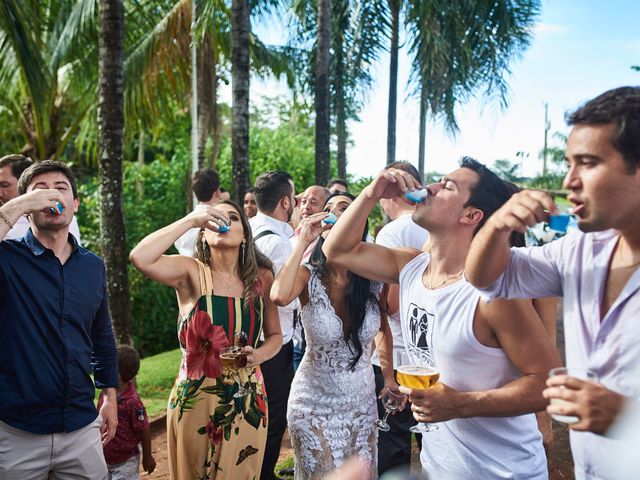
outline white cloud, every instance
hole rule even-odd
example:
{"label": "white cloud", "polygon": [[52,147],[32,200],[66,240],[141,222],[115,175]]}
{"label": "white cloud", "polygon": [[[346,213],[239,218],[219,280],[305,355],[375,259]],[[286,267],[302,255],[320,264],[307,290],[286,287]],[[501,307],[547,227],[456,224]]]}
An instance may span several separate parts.
{"label": "white cloud", "polygon": [[537,23],[534,27],[534,33],[537,35],[541,35],[564,34],[570,30],[568,25],[555,24],[545,23],[541,23]]}

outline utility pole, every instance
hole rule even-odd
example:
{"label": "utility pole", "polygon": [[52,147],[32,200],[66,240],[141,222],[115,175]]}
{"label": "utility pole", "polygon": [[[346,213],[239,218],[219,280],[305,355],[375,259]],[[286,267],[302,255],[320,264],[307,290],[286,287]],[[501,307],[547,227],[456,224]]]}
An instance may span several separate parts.
{"label": "utility pole", "polygon": [[548,119],[548,103],[544,101],[544,113],[545,111],[544,118],[544,135],[543,158],[543,176],[546,176],[547,172],[547,158],[548,146],[547,142],[548,138],[548,132],[550,128],[550,123]]}

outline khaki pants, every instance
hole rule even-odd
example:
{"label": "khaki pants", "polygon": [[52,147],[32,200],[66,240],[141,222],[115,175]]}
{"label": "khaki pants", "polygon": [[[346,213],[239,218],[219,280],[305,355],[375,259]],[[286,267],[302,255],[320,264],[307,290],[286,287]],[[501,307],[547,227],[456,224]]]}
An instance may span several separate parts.
{"label": "khaki pants", "polygon": [[107,480],[107,469],[102,448],[99,429],[103,419],[99,416],[92,423],[74,432],[49,434],[33,434],[10,426],[0,421],[0,480],[65,480],[69,479],[80,480]]}

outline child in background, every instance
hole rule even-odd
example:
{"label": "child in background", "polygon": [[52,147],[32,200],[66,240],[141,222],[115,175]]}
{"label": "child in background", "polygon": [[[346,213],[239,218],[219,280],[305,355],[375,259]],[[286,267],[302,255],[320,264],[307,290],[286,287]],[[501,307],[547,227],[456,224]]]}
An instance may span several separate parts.
{"label": "child in background", "polygon": [[[151,440],[150,427],[145,408],[137,393],[133,380],[138,372],[140,365],[140,357],[136,350],[129,346],[124,345],[117,348],[118,356],[120,384],[118,390],[118,424],[115,436],[104,448],[104,452],[109,474],[109,480],[130,480],[139,479],[140,458],[138,445],[142,443],[142,464],[145,471],[150,474],[155,469],[156,463],[151,453]],[[102,397],[100,397],[99,408],[102,403]]]}

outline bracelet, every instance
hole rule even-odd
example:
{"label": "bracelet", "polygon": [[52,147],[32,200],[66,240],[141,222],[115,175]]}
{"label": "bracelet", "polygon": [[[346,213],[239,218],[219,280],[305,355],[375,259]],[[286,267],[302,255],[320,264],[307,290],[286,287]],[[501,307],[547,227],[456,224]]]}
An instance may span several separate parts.
{"label": "bracelet", "polygon": [[13,224],[9,221],[2,211],[0,209],[0,217],[9,227],[11,229],[13,228]]}

